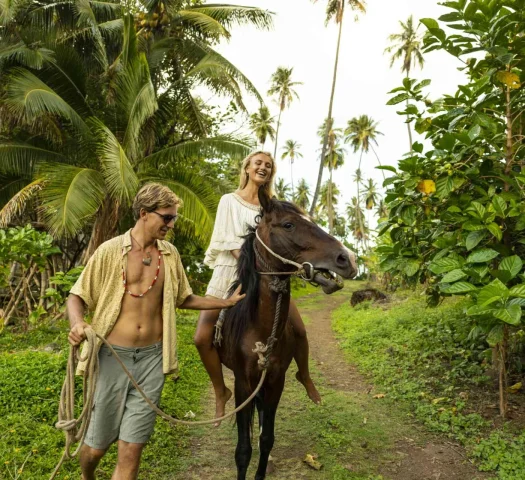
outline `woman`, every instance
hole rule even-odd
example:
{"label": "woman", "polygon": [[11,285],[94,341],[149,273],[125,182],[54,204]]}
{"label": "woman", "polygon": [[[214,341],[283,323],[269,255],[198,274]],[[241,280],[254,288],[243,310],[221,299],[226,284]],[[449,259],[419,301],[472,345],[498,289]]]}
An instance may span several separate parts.
{"label": "woman", "polygon": [[[255,217],[261,212],[257,194],[260,186],[266,188],[271,198],[273,194],[273,180],[276,172],[273,157],[268,153],[259,151],[251,154],[243,160],[241,170],[238,190],[221,198],[218,209],[212,239],[205,256],[204,263],[214,269],[206,294],[220,298],[227,296],[228,291],[236,276],[236,265],[243,241],[242,237],[247,233],[248,226],[255,226]],[[225,405],[233,393],[225,386],[222,371],[222,367],[219,356],[212,343],[214,327],[219,315],[219,310],[201,311],[194,340],[204,365],[211,379],[215,391],[216,401],[216,418],[223,416],[225,411]],[[290,302],[289,317],[293,327],[297,343],[295,358],[299,370],[296,377],[304,386],[310,399],[316,403],[320,402],[321,398],[310,377],[308,365],[309,348],[304,324],[294,302]]]}

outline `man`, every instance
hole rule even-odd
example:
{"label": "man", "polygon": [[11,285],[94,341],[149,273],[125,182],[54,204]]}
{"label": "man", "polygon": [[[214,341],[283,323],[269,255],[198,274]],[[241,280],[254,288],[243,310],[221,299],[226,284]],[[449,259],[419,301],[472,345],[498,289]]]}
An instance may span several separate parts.
{"label": "man", "polygon": [[[193,295],[176,248],[164,239],[178,217],[179,199],[168,187],[152,183],[144,186],[138,193],[133,204],[133,213],[136,223],[131,230],[101,245],[92,256],[70,293],[67,303],[67,310],[70,323],[69,343],[79,345],[86,336],[84,330],[89,326],[111,343],[138,383],[152,401],[158,404],[164,383],[164,376],[177,370],[175,308],[201,310],[229,308],[245,296],[240,294],[240,287],[228,300]],[[128,378],[104,344],[99,351],[100,368],[91,420],[80,454],[80,463],[84,480],[94,480],[97,465],[111,444],[118,439],[118,460],[112,479],[120,480],[137,479],[141,453],[153,430],[156,415],[130,383]],[[91,326],[84,321],[85,306],[93,314]],[[77,373],[83,374],[85,365],[80,361]]]}

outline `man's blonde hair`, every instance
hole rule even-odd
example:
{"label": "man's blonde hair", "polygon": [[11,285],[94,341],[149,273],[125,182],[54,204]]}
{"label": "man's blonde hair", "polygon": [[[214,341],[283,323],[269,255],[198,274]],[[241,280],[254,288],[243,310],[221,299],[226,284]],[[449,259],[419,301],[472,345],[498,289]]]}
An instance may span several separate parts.
{"label": "man's blonde hair", "polygon": [[239,184],[239,190],[243,190],[246,186],[248,182],[248,175],[246,169],[249,165],[252,159],[257,155],[262,154],[266,156],[271,160],[272,164],[272,168],[270,176],[268,182],[264,186],[270,198],[275,197],[274,188],[274,178],[276,174],[276,166],[275,161],[271,153],[263,151],[256,151],[249,154],[242,162],[240,171]]}
{"label": "man's blonde hair", "polygon": [[181,206],[182,202],[178,196],[168,187],[158,183],[146,183],[139,191],[135,197],[132,208],[134,219],[137,220],[140,218],[140,212],[142,208],[147,212],[152,212],[160,208],[164,208],[176,206]]}

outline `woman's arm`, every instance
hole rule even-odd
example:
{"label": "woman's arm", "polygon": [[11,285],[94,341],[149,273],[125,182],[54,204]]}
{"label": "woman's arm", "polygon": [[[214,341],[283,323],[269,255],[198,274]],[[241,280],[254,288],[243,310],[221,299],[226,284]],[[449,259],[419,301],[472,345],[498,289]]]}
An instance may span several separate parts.
{"label": "woman's arm", "polygon": [[235,259],[238,260],[240,255],[240,249],[235,249],[237,250],[231,250],[231,252]]}

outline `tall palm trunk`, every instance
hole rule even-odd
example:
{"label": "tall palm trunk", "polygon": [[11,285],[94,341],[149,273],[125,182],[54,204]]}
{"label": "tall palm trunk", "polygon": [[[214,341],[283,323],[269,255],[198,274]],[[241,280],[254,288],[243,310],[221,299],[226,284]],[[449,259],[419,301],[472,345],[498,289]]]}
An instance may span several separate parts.
{"label": "tall palm trunk", "polygon": [[[410,146],[410,150],[411,154],[413,152],[413,148],[412,147],[413,143],[410,125],[411,124],[407,122],[407,126],[409,138]],[[406,78],[409,78],[410,68],[410,66],[407,70]],[[406,103],[408,109],[408,107],[409,103],[407,98]]]}
{"label": "tall palm trunk", "polygon": [[292,200],[295,194],[294,193],[295,189],[294,191],[293,173],[293,159],[291,155],[290,158],[290,164],[291,178],[292,196]]}
{"label": "tall palm trunk", "polygon": [[116,236],[118,232],[118,228],[120,205],[118,202],[108,196],[104,201],[97,214],[90,239],[87,247],[83,254],[81,262],[85,265],[89,259],[100,245],[106,241]]}
{"label": "tall palm trunk", "polygon": [[[357,181],[357,201],[356,210],[358,221],[359,227],[361,231],[362,237],[363,251],[365,251],[366,245],[365,238],[365,234],[363,220],[361,213],[360,204],[360,179],[358,176]],[[359,159],[358,171],[360,172],[361,165],[363,153],[363,149],[361,149],[360,160]]]}
{"label": "tall palm trunk", "polygon": [[309,213],[313,217],[321,186],[324,164],[324,160],[327,146],[329,133],[331,129],[333,120],[332,119],[332,112],[338,66],[340,46],[343,22],[343,15],[342,13],[339,29],[334,69],[332,86],[325,134],[324,136],[317,183]]}
{"label": "tall palm trunk", "polygon": [[[382,165],[378,156],[372,144],[370,142],[370,146],[376,158],[379,165],[379,166],[383,166]],[[384,170],[381,170],[382,175],[384,180],[386,179],[385,175]]]}
{"label": "tall palm trunk", "polygon": [[278,140],[280,125],[281,121],[281,117],[283,109],[281,108],[279,112],[278,122],[277,124],[275,141],[274,154],[274,161],[277,157],[277,154]]}
{"label": "tall palm trunk", "polygon": [[334,220],[333,210],[332,183],[332,178],[333,172],[332,163],[330,160],[329,165],[329,172],[330,174],[328,188],[328,199],[327,203],[328,205],[329,227],[329,232],[331,236],[333,233],[333,228]]}

